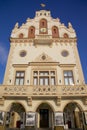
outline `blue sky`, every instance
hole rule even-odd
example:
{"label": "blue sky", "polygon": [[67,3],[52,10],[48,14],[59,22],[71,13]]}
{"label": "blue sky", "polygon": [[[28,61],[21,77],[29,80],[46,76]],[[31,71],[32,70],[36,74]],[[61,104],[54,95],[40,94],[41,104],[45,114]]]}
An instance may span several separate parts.
{"label": "blue sky", "polygon": [[4,76],[7,59],[8,54],[10,47],[10,43],[9,41],[12,29],[13,29],[16,22],[18,22],[21,27],[21,24],[26,22],[26,20],[28,17],[33,18],[35,15],[35,11],[43,9],[39,4],[43,3],[47,5],[46,6],[44,9],[49,10],[50,10],[53,18],[57,18],[58,17],[62,23],[63,23],[67,26],[69,21],[70,22],[71,22],[76,32],[78,41],[78,48],[82,66],[85,79],[85,80],[87,84],[87,0],[0,0],[0,84],[4,83],[3,82],[3,78]]}

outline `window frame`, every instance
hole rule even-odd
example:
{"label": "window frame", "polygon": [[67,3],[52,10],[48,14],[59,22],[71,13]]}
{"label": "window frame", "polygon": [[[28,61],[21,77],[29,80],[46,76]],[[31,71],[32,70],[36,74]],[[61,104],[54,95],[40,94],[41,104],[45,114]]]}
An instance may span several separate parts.
{"label": "window frame", "polygon": [[[34,83],[34,78],[36,78],[37,77],[37,85],[39,85],[39,86],[53,86],[56,85],[57,83],[56,83],[56,79],[57,77],[56,77],[56,70],[33,70],[33,76],[32,77],[33,77],[33,82],[31,83],[36,86]],[[54,83],[53,84],[51,80],[52,80],[52,78],[54,78]],[[37,73],[37,75],[35,75]],[[41,80],[43,80],[41,81]],[[41,82],[43,82],[41,83]],[[54,73],[54,74],[53,74]]]}
{"label": "window frame", "polygon": [[[15,76],[15,85],[19,85],[21,85],[19,86],[24,85],[25,75],[25,71],[16,71]],[[21,78],[23,81],[22,85],[21,83]],[[16,82],[17,78],[18,80],[18,84]],[[17,76],[17,73],[19,73],[19,76]],[[20,75],[23,73],[23,76]]]}
{"label": "window frame", "polygon": [[[74,85],[74,80],[73,71],[71,70],[63,70],[63,75],[64,79],[64,85]],[[64,75],[65,71],[67,75],[65,77]],[[70,80],[70,78],[72,80],[72,84]],[[69,71],[71,74],[72,75],[69,75]],[[65,78],[67,80],[65,81]],[[65,82],[66,82],[67,82],[66,84]]]}

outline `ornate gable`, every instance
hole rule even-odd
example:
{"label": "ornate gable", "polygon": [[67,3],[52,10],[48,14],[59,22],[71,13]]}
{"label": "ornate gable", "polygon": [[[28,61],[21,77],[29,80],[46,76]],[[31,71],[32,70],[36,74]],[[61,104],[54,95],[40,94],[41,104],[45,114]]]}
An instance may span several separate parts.
{"label": "ornate gable", "polygon": [[43,53],[37,57],[33,62],[56,62],[54,61],[53,60],[51,57],[44,53]]}
{"label": "ornate gable", "polygon": [[36,59],[28,64],[31,66],[40,66],[38,67],[42,66],[47,67],[48,66],[52,66],[50,67],[54,66],[58,66],[59,62],[53,61],[53,59],[51,57],[44,53],[42,53],[42,54],[35,58]]}

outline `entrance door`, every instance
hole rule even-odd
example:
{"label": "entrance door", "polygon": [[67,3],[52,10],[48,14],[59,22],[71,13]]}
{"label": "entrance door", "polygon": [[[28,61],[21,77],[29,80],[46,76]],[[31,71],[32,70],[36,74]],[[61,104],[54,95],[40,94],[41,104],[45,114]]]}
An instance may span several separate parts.
{"label": "entrance door", "polygon": [[40,127],[45,128],[49,127],[49,110],[47,109],[40,109]]}

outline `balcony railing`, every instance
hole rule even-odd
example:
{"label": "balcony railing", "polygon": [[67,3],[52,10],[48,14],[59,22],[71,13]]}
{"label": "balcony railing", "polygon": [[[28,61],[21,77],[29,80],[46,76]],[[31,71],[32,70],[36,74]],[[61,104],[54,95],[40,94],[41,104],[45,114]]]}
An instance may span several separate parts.
{"label": "balcony railing", "polygon": [[31,96],[62,96],[60,97],[68,96],[66,97],[71,96],[87,96],[87,85],[79,85],[75,86],[77,85],[71,86],[67,86],[63,85],[59,86],[61,85],[55,86],[35,86],[29,85],[31,86],[26,85],[22,86],[8,85],[1,85],[0,88],[0,96],[19,96],[19,97],[23,96],[21,97],[26,96],[24,97]]}
{"label": "balcony railing", "polygon": [[35,39],[52,39],[52,36],[51,35],[43,34],[45,35],[42,34],[40,35],[36,35]]}
{"label": "balcony railing", "polygon": [[34,87],[33,88],[33,95],[56,95],[57,93],[57,87],[55,86],[36,86]]}
{"label": "balcony railing", "polygon": [[52,36],[51,35],[43,34],[45,35],[42,34],[40,35],[36,35],[35,38],[34,43],[37,44],[44,44],[42,43],[47,44],[51,44],[52,42]]}
{"label": "balcony railing", "polygon": [[0,89],[0,92],[3,92],[2,95],[7,96],[23,96],[27,95],[27,91],[28,87],[26,86],[20,86],[10,85],[8,86],[9,85],[0,87],[1,91]]}
{"label": "balcony railing", "polygon": [[62,86],[62,96],[66,96],[64,95],[69,96],[76,96],[74,95],[78,96],[87,95],[87,85],[79,85],[77,86]]}

